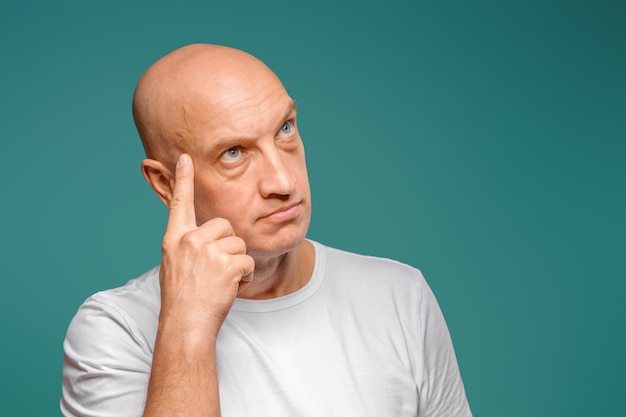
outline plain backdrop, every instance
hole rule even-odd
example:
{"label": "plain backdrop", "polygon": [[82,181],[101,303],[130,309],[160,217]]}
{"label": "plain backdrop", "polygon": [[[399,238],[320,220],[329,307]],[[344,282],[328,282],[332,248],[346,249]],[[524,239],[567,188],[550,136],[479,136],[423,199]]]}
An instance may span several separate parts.
{"label": "plain backdrop", "polygon": [[275,70],[299,105],[299,127],[306,145],[315,208],[309,238],[343,249],[394,258],[420,268],[435,292],[449,324],[470,403],[476,416],[622,416],[626,369],[625,234],[626,192],[626,8],[621,1],[496,0],[259,2],[255,1],[27,1],[7,0],[0,10],[0,173],[2,196],[0,207],[0,354],[0,416],[59,416],[63,337],[71,318],[84,299],[96,291],[121,285],[159,262],[167,211],[140,176],[142,149],[133,126],[129,104],[136,81],[152,62],[175,48],[194,42],[210,42],[238,47],[256,55]]}

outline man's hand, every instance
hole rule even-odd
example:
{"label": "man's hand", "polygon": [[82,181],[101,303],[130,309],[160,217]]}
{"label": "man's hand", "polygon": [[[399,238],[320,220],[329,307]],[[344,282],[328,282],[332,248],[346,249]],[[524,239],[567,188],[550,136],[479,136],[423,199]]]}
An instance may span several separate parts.
{"label": "man's hand", "polygon": [[161,296],[162,302],[160,320],[162,325],[172,325],[187,336],[216,336],[240,288],[250,282],[254,268],[254,260],[246,254],[246,246],[244,241],[236,236],[230,223],[226,219],[215,218],[197,227],[194,205],[194,169],[192,159],[186,154],[182,154],[178,160],[168,222],[162,245],[163,255],[160,273]]}
{"label": "man's hand", "polygon": [[220,411],[215,351],[217,334],[240,288],[250,281],[254,268],[254,260],[246,254],[246,243],[235,235],[230,223],[226,219],[215,218],[200,226],[196,225],[194,202],[194,172],[192,160],[188,155],[182,154],[177,164],[168,224],[163,240],[163,256],[160,273],[161,297],[161,309],[144,417],[181,415],[190,416],[220,416]]}

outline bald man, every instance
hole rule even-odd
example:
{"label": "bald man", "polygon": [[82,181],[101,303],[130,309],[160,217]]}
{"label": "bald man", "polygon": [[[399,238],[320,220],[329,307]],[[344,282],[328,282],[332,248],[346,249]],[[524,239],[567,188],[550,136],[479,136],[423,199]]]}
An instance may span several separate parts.
{"label": "bald man", "polygon": [[393,261],[348,253],[305,239],[311,215],[311,201],[303,143],[296,125],[296,105],[274,73],[259,60],[239,50],[215,45],[188,45],[169,54],[151,66],[138,83],[133,100],[133,114],[147,157],[142,163],[143,175],[170,212],[162,247],[162,264],[120,288],[98,293],[84,302],[70,325],[64,345],[65,355],[61,408],[65,416],[269,416],[273,417],[316,416],[471,416],[447,327],[434,297],[418,270]]}

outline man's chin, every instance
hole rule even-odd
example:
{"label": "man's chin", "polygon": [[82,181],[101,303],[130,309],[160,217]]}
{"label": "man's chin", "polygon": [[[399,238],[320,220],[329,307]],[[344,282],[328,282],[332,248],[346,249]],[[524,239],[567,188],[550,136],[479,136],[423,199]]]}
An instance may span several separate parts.
{"label": "man's chin", "polygon": [[287,237],[280,239],[276,237],[257,242],[249,241],[251,242],[246,242],[247,246],[247,254],[256,259],[268,259],[282,256],[296,249],[305,241],[306,233],[295,236]]}
{"label": "man's chin", "polygon": [[291,222],[275,229],[265,229],[253,238],[245,239],[247,247],[247,254],[259,260],[263,258],[267,259],[282,256],[296,249],[305,240],[310,222],[310,216],[300,218],[299,221]]}

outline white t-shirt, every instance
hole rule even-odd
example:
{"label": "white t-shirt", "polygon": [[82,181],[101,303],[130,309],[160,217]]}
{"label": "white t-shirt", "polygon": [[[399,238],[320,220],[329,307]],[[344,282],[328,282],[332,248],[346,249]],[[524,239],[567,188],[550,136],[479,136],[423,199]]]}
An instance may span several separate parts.
{"label": "white t-shirt", "polygon": [[[236,299],[220,331],[217,342],[218,372],[222,417],[334,417],[471,416],[448,330],[435,298],[418,270],[394,261],[348,253],[314,243],[316,254],[314,272],[308,283],[298,291],[282,297],[266,300]],[[149,378],[160,305],[158,266],[120,288],[95,294],[82,305],[71,324],[64,344],[65,356],[61,408],[65,416],[141,416]]]}

